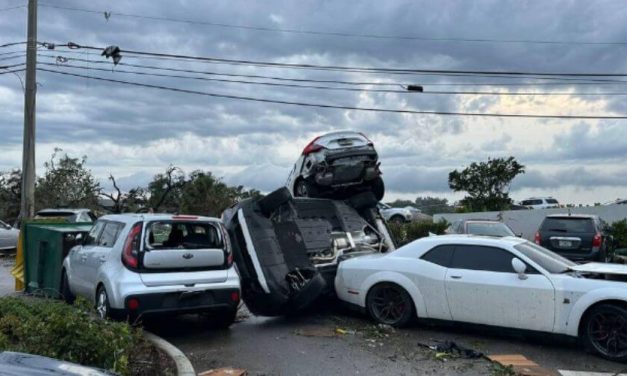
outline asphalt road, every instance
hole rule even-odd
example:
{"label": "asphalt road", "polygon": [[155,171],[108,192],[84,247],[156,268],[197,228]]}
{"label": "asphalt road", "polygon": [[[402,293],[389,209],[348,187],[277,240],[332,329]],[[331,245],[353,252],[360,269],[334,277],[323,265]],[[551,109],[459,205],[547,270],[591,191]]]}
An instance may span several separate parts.
{"label": "asphalt road", "polygon": [[626,369],[627,365],[610,362],[583,352],[575,343],[545,336],[523,336],[470,328],[417,326],[399,330],[377,326],[362,316],[331,308],[324,308],[321,312],[299,317],[268,318],[249,316],[228,330],[216,331],[208,328],[207,321],[191,315],[176,318],[151,320],[146,323],[148,329],[164,337],[182,350],[190,359],[198,372],[223,367],[245,368],[252,375],[478,375],[499,374],[491,363],[482,359],[436,358],[436,352],[418,345],[420,343],[430,345],[450,341],[489,355],[506,354],[521,354],[548,369],[616,373]]}

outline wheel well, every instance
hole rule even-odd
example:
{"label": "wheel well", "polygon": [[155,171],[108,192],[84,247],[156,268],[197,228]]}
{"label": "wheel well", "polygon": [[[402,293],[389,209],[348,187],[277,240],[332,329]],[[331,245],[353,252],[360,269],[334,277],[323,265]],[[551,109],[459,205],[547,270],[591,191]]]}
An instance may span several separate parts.
{"label": "wheel well", "polygon": [[613,305],[627,310],[627,302],[620,300],[604,300],[595,303],[586,309],[581,318],[579,322],[578,331],[578,335],[581,335],[583,330],[584,324],[587,319],[587,317],[592,310],[597,307],[601,305]]}
{"label": "wheel well", "polygon": [[400,214],[393,214],[390,218],[390,220],[392,220],[396,218],[398,218],[402,221],[405,221],[405,218]]}

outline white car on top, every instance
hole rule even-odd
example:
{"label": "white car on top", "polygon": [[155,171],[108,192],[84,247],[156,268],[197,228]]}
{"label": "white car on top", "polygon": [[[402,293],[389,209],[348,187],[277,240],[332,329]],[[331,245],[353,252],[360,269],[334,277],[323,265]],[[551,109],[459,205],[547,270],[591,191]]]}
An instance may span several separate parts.
{"label": "white car on top", "polygon": [[395,326],[404,326],[415,318],[443,320],[560,334],[580,338],[585,346],[605,358],[617,361],[627,361],[627,283],[623,282],[627,273],[626,265],[592,263],[579,265],[524,239],[512,237],[500,238],[465,235],[446,235],[422,238],[390,253],[365,256],[343,261],[339,266],[335,282],[336,292],[341,300],[364,309],[378,322]]}

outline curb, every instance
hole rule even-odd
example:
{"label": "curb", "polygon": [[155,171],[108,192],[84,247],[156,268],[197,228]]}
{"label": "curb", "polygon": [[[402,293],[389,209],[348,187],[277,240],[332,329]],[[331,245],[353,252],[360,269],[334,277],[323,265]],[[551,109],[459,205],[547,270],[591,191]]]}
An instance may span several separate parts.
{"label": "curb", "polygon": [[196,376],[196,373],[191,363],[187,357],[176,347],[164,339],[152,333],[144,331],[144,337],[151,342],[157,347],[168,354],[174,361],[176,365],[177,371],[177,376]]}

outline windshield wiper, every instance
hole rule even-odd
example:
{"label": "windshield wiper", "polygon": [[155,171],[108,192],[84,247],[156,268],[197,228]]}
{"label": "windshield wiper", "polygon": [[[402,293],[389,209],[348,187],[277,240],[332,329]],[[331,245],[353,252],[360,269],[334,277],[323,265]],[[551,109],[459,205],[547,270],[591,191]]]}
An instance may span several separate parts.
{"label": "windshield wiper", "polygon": [[547,231],[562,232],[567,232],[567,230],[562,228],[554,228],[546,230]]}

